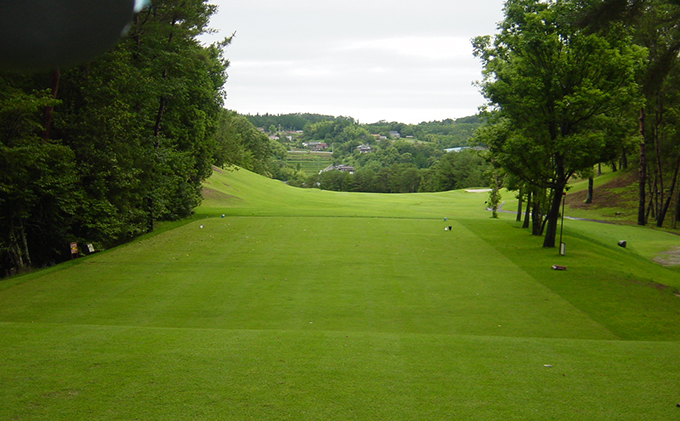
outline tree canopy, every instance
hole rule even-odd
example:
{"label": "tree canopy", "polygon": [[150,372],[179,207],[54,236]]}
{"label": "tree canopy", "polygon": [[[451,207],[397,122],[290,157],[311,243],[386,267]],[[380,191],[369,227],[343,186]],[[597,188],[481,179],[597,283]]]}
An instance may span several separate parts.
{"label": "tree canopy", "polygon": [[69,242],[94,243],[96,248],[107,247],[152,229],[154,221],[186,217],[201,200],[201,182],[210,174],[218,156],[217,134],[222,109],[228,62],[222,55],[231,38],[205,47],[197,37],[208,30],[207,24],[216,7],[202,0],[159,0],[137,14],[127,35],[109,52],[86,64],[71,68],[31,74],[0,73],[0,150],[0,265],[4,272],[57,261],[67,256]]}
{"label": "tree canopy", "polygon": [[484,130],[479,136],[489,147],[493,162],[528,185],[549,190],[551,194],[544,247],[554,247],[561,200],[570,177],[608,159],[620,141],[616,134],[635,132],[634,120],[620,118],[636,108],[630,105],[639,102],[639,92],[635,77],[644,57],[644,50],[632,43],[632,36],[623,25],[611,27],[607,33],[592,33],[581,30],[571,24],[571,19],[581,9],[581,2],[569,0],[540,1],[536,0],[507,0],[504,8],[505,18],[499,25],[499,33],[494,36],[479,36],[474,41],[474,54],[484,63],[483,79],[479,84],[482,93],[488,99],[494,125]]}

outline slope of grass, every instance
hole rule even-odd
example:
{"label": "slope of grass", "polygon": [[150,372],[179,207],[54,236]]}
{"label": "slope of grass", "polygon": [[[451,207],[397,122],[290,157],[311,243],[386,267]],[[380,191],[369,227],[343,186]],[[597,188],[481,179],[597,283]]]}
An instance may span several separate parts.
{"label": "slope of grass", "polygon": [[[458,192],[404,195],[351,194],[298,189],[242,171],[215,174],[206,184],[206,200],[195,219],[128,245],[52,269],[0,282],[0,420],[151,420],[164,419],[303,420],[524,419],[547,420],[667,420],[679,417],[680,371],[676,362],[680,346],[680,300],[673,293],[680,285],[680,274],[650,262],[655,251],[677,244],[677,237],[662,232],[579,221],[565,223],[566,257],[545,249],[507,214],[494,221],[484,209],[486,195]],[[631,246],[623,250],[615,241],[628,238]],[[567,271],[551,271],[552,264],[566,265]]]}
{"label": "slope of grass", "polygon": [[295,216],[368,217],[397,218],[440,219],[480,218],[480,213],[485,218],[484,209],[485,194],[457,191],[415,194],[385,194],[336,192],[313,189],[292,188],[277,180],[267,179],[244,170],[235,171],[230,173],[220,170],[217,174],[206,182],[204,192],[205,199],[202,206],[196,211],[199,216],[241,215],[256,216]]}

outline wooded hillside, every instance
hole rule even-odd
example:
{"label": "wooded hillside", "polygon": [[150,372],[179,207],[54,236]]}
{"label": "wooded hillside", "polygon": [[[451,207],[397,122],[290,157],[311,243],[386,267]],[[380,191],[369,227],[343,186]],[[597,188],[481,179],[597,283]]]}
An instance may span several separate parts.
{"label": "wooded hillside", "polygon": [[32,74],[0,74],[0,239],[0,274],[33,266],[44,266],[68,257],[70,243],[93,244],[96,249],[113,245],[153,228],[154,221],[187,217],[201,201],[201,182],[211,174],[211,164],[219,164],[218,143],[215,136],[222,107],[228,62],[222,54],[230,39],[205,47],[196,38],[204,32],[215,7],[202,0],[159,0],[136,16],[128,33],[114,49],[89,63],[77,67]]}

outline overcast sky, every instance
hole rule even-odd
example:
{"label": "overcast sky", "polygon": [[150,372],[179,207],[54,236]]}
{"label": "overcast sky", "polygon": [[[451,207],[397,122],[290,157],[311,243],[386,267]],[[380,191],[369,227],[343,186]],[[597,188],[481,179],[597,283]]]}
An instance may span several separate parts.
{"label": "overcast sky", "polygon": [[209,25],[220,32],[207,40],[225,37],[236,31],[236,37],[226,51],[226,56],[231,62],[226,90],[228,95],[225,106],[240,113],[276,114],[304,112],[355,117],[363,124],[381,120],[415,123],[474,115],[484,100],[472,83],[480,79],[481,65],[472,55],[470,40],[476,36],[496,33],[496,25],[502,18],[503,0],[421,0],[408,2],[396,0],[211,0],[220,7]]}

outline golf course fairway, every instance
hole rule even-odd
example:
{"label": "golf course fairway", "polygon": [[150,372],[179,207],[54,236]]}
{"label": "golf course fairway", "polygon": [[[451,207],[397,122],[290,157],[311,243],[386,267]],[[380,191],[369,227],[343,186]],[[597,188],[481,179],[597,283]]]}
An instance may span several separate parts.
{"label": "golf course fairway", "polygon": [[[294,188],[249,172],[217,170],[205,184],[204,202],[191,220],[160,224],[155,232],[123,246],[0,282],[0,420],[660,420],[680,420],[680,270],[652,262],[658,255],[680,246],[680,236],[656,230],[583,221],[564,220],[565,257],[555,249],[546,249],[508,212],[493,220],[484,205],[487,194],[461,191],[415,194],[344,193]],[[506,209],[513,209],[512,193],[505,193]],[[616,245],[619,239],[628,241],[626,249]],[[551,270],[554,264],[568,268],[562,271]]]}

